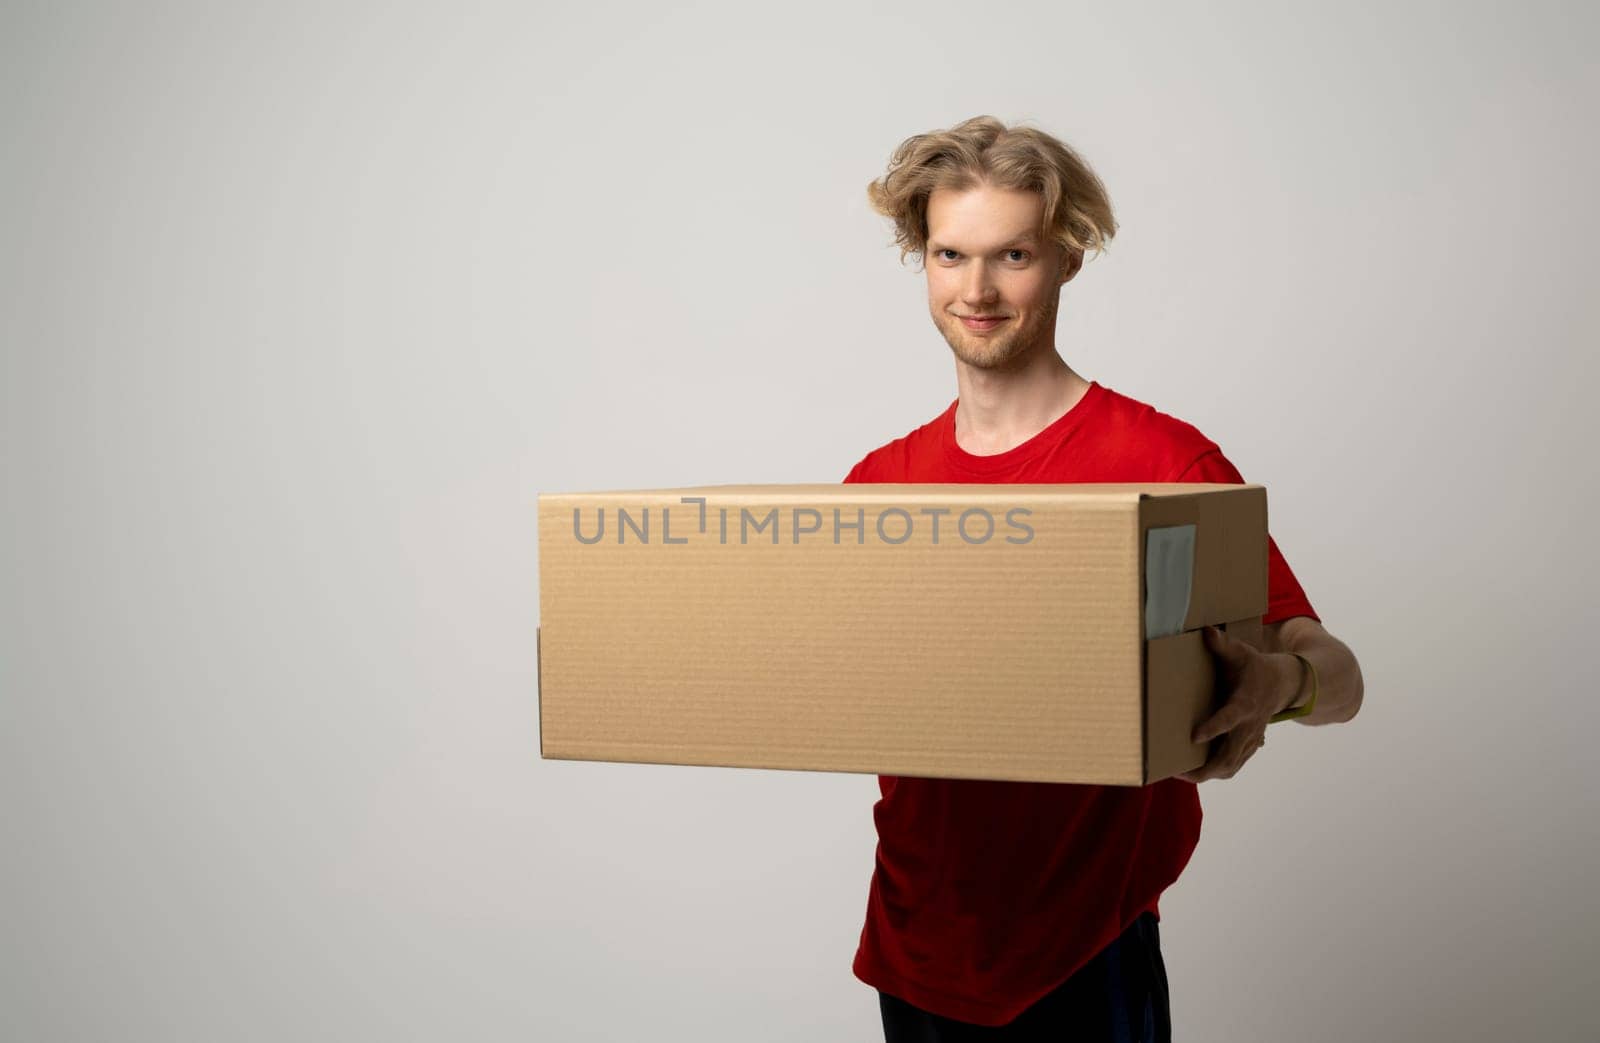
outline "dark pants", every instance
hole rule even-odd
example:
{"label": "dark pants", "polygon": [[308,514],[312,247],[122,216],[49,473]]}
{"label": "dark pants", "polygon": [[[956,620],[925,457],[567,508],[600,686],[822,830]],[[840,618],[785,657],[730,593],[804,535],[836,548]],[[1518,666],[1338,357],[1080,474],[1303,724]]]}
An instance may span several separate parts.
{"label": "dark pants", "polygon": [[880,1004],[886,1043],[945,1043],[949,1041],[1048,1041],[1055,1043],[1170,1043],[1171,1031],[1168,987],[1155,916],[1146,911],[1123,934],[1065,982],[1003,1027],[978,1026],[933,1014],[880,991]]}

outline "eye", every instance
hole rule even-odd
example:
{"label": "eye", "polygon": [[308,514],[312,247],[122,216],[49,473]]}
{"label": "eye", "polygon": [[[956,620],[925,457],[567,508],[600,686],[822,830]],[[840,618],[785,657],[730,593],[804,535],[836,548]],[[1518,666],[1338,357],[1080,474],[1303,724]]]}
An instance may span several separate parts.
{"label": "eye", "polygon": [[[1018,261],[1032,257],[1027,251],[1017,248],[1013,248],[1003,251],[1007,254],[1020,254],[1023,256],[1017,259]],[[940,260],[944,260],[946,254],[954,254],[957,252],[950,248],[941,248],[934,253]]]}

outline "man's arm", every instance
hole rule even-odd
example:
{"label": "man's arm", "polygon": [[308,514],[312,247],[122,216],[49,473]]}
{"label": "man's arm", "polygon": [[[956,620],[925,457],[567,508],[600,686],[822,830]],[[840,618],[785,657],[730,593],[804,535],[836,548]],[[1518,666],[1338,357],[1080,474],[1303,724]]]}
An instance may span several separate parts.
{"label": "man's arm", "polygon": [[1293,651],[1305,656],[1316,669],[1319,685],[1316,705],[1312,713],[1296,719],[1300,724],[1315,725],[1347,722],[1355,716],[1362,703],[1364,687],[1359,664],[1349,647],[1328,632],[1318,621],[1307,616],[1297,616],[1263,627],[1263,651],[1276,657],[1283,678],[1278,689],[1285,697],[1274,713],[1303,704],[1311,695],[1310,679],[1299,661],[1286,653]]}
{"label": "man's arm", "polygon": [[1354,717],[1362,701],[1363,685],[1360,669],[1350,649],[1308,616],[1297,616],[1263,627],[1263,647],[1259,649],[1212,626],[1204,629],[1204,640],[1227,677],[1223,704],[1192,732],[1192,741],[1213,743],[1205,765],[1177,777],[1193,782],[1232,777],[1262,744],[1271,716],[1309,700],[1312,691],[1303,666],[1290,650],[1305,656],[1315,667],[1319,680],[1317,703],[1312,713],[1295,719],[1311,725],[1344,722]]}

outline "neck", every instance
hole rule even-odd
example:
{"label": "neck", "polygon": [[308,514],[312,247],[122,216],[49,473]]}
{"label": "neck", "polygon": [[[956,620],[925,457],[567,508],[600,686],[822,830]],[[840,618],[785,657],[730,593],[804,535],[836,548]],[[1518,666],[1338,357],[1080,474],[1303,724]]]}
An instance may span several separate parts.
{"label": "neck", "polygon": [[976,369],[957,360],[958,404],[955,417],[955,437],[960,448],[976,455],[995,455],[1024,443],[1069,411],[1085,394],[1090,383],[1071,369],[1053,348],[1038,353],[1019,368],[1003,371]]}

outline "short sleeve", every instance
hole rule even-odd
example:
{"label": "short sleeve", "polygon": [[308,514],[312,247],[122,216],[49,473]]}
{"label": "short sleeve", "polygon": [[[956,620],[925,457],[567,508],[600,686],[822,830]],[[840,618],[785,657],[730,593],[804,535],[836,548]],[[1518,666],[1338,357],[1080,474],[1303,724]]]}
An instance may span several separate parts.
{"label": "short sleeve", "polygon": [[[1269,532],[1268,539],[1268,608],[1262,619],[1263,625],[1270,625],[1295,616],[1307,616],[1318,622],[1322,622]],[[1192,462],[1172,481],[1241,484],[1245,481],[1231,462],[1217,449],[1211,449]]]}

